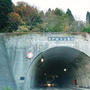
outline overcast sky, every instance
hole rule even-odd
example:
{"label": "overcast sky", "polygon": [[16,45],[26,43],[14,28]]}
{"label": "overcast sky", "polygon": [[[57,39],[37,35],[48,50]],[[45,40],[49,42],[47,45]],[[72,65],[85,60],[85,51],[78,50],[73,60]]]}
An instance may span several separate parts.
{"label": "overcast sky", "polygon": [[24,1],[31,5],[35,6],[36,7],[40,10],[44,10],[45,12],[48,8],[55,9],[56,7],[60,8],[65,11],[67,10],[67,7],[68,9],[69,7],[72,12],[75,18],[75,19],[80,20],[81,20],[85,21],[86,17],[87,10],[88,11],[90,11],[90,0],[11,0],[15,3],[19,1]]}

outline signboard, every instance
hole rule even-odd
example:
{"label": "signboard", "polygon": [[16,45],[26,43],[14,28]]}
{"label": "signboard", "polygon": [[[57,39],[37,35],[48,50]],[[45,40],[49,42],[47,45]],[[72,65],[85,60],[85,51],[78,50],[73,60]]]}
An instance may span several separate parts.
{"label": "signboard", "polygon": [[24,80],[26,78],[24,77],[20,77],[20,80]]}
{"label": "signboard", "polygon": [[73,37],[48,37],[48,41],[72,41],[76,38]]}
{"label": "signboard", "polygon": [[33,53],[32,52],[28,52],[26,55],[27,58],[32,58],[33,57]]}

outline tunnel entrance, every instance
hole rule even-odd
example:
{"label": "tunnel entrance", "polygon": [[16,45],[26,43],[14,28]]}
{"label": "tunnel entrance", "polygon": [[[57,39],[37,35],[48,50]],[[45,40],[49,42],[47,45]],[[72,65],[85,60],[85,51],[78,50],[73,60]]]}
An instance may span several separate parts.
{"label": "tunnel entrance", "polygon": [[76,87],[78,85],[80,87],[90,87],[89,81],[90,67],[90,58],[88,56],[81,52],[75,49],[68,47],[53,47],[55,48],[51,48],[39,54],[34,60],[31,66],[30,71],[30,86],[31,88],[35,88],[52,87],[61,87],[59,88]]}

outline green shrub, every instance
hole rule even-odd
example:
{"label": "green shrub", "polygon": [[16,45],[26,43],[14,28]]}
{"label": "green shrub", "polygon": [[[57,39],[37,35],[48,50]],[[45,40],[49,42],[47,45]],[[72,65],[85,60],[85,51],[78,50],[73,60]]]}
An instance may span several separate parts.
{"label": "green shrub", "polygon": [[19,26],[17,31],[15,32],[29,32],[30,30],[29,31],[30,27],[31,26],[24,25],[20,26]]}
{"label": "green shrub", "polygon": [[88,27],[84,27],[83,29],[83,33],[84,32],[90,33],[90,24]]}
{"label": "green shrub", "polygon": [[11,90],[13,89],[8,86],[8,88],[4,87],[3,86],[2,90]]}

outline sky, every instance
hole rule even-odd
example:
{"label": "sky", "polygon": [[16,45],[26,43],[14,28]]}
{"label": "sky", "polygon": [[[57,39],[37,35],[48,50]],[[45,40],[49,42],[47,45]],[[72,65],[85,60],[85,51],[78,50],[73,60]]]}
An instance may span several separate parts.
{"label": "sky", "polygon": [[52,9],[59,8],[65,11],[65,13],[68,7],[72,12],[72,13],[74,16],[76,20],[81,20],[85,21],[86,19],[86,14],[88,10],[90,13],[90,0],[12,0],[14,4],[15,3],[16,5],[16,2],[21,1],[27,2],[28,4],[33,5],[33,6],[38,8],[40,10],[47,11],[49,7],[50,8]]}

